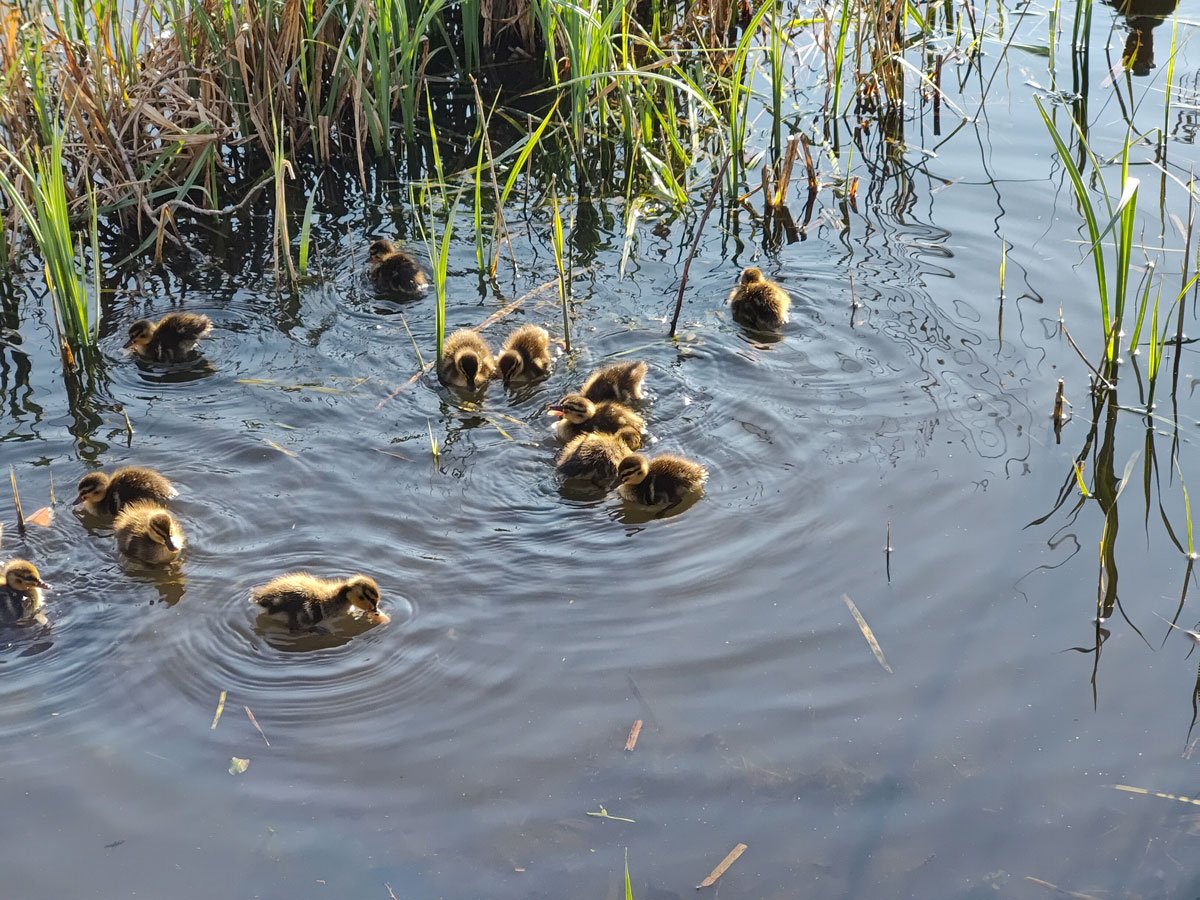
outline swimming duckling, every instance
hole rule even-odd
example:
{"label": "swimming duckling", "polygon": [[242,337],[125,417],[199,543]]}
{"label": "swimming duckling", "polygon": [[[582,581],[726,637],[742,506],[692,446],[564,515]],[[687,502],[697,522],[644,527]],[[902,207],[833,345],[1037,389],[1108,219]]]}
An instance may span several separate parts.
{"label": "swimming duckling", "polygon": [[556,467],[560,474],[568,478],[586,478],[609,485],[616,480],[618,464],[640,445],[640,435],[634,428],[626,426],[614,434],[590,432],[577,435],[563,448],[556,460]]}
{"label": "swimming duckling", "polygon": [[630,454],[620,461],[617,468],[618,492],[624,499],[647,506],[674,505],[702,488],[708,476],[708,472],[702,465],[680,456],[669,454],[663,454],[651,460],[640,454]]}
{"label": "swimming duckling", "polygon": [[440,380],[447,385],[473,391],[485,385],[494,373],[495,363],[489,346],[478,333],[470,329],[462,329],[455,332],[445,340],[438,372]]}
{"label": "swimming duckling", "polygon": [[552,360],[550,353],[550,338],[546,329],[532,324],[527,324],[517,329],[509,336],[496,360],[496,366],[506,388],[515,380],[535,380],[543,377],[549,373]]}
{"label": "swimming duckling", "polygon": [[330,617],[346,613],[353,607],[366,612],[376,621],[382,623],[389,621],[387,614],[379,611],[380,592],[375,580],[360,573],[344,580],[321,579],[302,571],[283,575],[251,590],[251,599],[268,613],[286,615],[290,627],[294,632],[301,626],[310,627]]}
{"label": "swimming duckling", "polygon": [[0,575],[3,579],[3,583],[0,587],[0,622],[9,624],[34,616],[43,603],[42,591],[50,589],[50,585],[43,581],[36,567],[30,562],[20,559],[13,559],[0,567]]}
{"label": "swimming duckling", "polygon": [[145,319],[134,322],[129,328],[129,341],[123,346],[147,360],[170,362],[183,360],[195,349],[197,342],[211,331],[211,320],[205,315],[181,312],[172,312],[153,323]]}
{"label": "swimming duckling", "polygon": [[136,502],[148,500],[160,505],[176,497],[178,493],[167,479],[152,469],[142,467],[130,466],[118,469],[110,476],[103,472],[94,472],[86,475],[78,482],[78,495],[72,505],[83,505],[87,511],[93,514],[115,515],[124,507]]}
{"label": "swimming duckling", "polygon": [[643,383],[648,370],[647,363],[640,361],[614,364],[593,372],[584,383],[579,393],[594,402],[610,400],[626,403],[643,399]]}
{"label": "swimming duckling", "polygon": [[145,500],[123,507],[114,522],[114,528],[118,549],[128,556],[152,565],[169,563],[177,558],[182,550],[185,542],[184,536],[178,524],[171,514],[151,500]]}
{"label": "swimming duckling", "polygon": [[[615,401],[594,402],[580,394],[569,394],[548,410],[549,414],[560,417],[554,428],[559,438],[565,442],[583,433],[590,432],[616,433],[624,427],[629,427],[640,435],[644,430],[645,423],[642,417],[627,407]],[[640,446],[640,437],[638,443],[633,445],[632,450]]]}
{"label": "swimming duckling", "polygon": [[742,270],[739,284],[730,294],[729,301],[734,319],[745,326],[760,330],[778,329],[789,320],[790,297],[785,289],[776,283],[766,279],[759,268],[748,267]]}
{"label": "swimming duckling", "polygon": [[409,254],[395,247],[393,243],[386,239],[379,239],[371,243],[368,252],[371,282],[379,291],[411,295],[419,294],[426,286],[428,282],[426,274]]}

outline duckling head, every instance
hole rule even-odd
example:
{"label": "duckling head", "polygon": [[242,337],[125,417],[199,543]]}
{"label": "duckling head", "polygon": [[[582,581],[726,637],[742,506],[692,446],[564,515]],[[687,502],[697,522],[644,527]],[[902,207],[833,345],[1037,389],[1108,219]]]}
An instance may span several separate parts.
{"label": "duckling head", "polygon": [[500,373],[505,387],[508,388],[513,378],[518,377],[525,366],[520,354],[515,350],[507,349],[497,357],[497,367]]}
{"label": "duckling head", "polygon": [[634,485],[638,484],[645,480],[649,473],[649,464],[647,459],[639,454],[632,454],[622,459],[617,468],[617,476],[619,483]]}
{"label": "duckling head", "polygon": [[183,547],[173,519],[169,513],[160,510],[150,516],[147,522],[147,528],[148,536],[154,541],[163,545],[172,552],[177,552]]}
{"label": "duckling head", "polygon": [[356,575],[347,581],[343,589],[345,598],[351,605],[368,613],[377,613],[381,595],[376,582],[368,576]]}
{"label": "duckling head", "polygon": [[149,342],[154,335],[155,327],[149,320],[138,320],[131,325],[128,332],[129,338],[123,348],[141,351]]}
{"label": "duckling head", "polygon": [[748,285],[764,281],[764,276],[760,269],[756,267],[748,267],[743,269],[740,278],[741,285]]}
{"label": "duckling head", "polygon": [[562,418],[574,425],[579,425],[591,418],[595,413],[596,407],[594,403],[582,395],[578,394],[568,394],[559,403],[550,407],[547,413]]}
{"label": "duckling head", "polygon": [[50,585],[42,580],[38,571],[33,564],[23,560],[15,560],[5,568],[5,584],[11,590],[23,593],[28,593],[38,588],[45,589],[50,589]]}
{"label": "duckling head", "polygon": [[617,440],[631,450],[636,450],[641,446],[642,440],[642,435],[637,429],[631,426],[623,426],[614,435]]}
{"label": "duckling head", "polygon": [[382,259],[391,254],[396,252],[396,248],[390,240],[384,239],[379,239],[374,241],[369,245],[368,252],[368,258],[371,263],[378,264]]}
{"label": "duckling head", "polygon": [[89,504],[97,504],[103,501],[108,489],[110,481],[109,477],[103,472],[94,472],[86,475],[78,482],[77,489],[78,493],[72,505]]}
{"label": "duckling head", "polygon": [[480,366],[479,356],[473,350],[464,349],[455,354],[454,363],[466,381],[468,389],[472,391],[476,390]]}

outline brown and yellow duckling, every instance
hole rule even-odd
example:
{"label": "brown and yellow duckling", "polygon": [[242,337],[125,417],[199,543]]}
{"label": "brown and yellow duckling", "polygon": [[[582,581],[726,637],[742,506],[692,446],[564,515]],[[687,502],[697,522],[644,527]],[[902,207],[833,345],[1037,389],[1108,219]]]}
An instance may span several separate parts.
{"label": "brown and yellow duckling", "polygon": [[124,347],[145,359],[163,362],[174,362],[186,359],[194,350],[198,342],[211,331],[211,320],[205,315],[173,311],[157,321],[141,320],[134,322],[129,328],[129,339]]}
{"label": "brown and yellow duckling", "polygon": [[687,497],[700,491],[708,477],[708,473],[704,466],[680,456],[665,453],[650,460],[640,454],[631,454],[621,459],[617,468],[618,492],[622,498],[646,506],[674,505]]}
{"label": "brown and yellow duckling", "polygon": [[414,296],[420,293],[428,284],[427,276],[416,261],[407,253],[397,248],[390,240],[380,239],[371,243],[368,250],[369,274],[372,283],[378,291]]}
{"label": "brown and yellow duckling", "polygon": [[640,445],[641,436],[633,427],[623,427],[616,433],[589,432],[578,435],[568,442],[556,459],[556,467],[560,474],[568,478],[586,478],[609,486],[616,480],[618,464]]}
{"label": "brown and yellow duckling", "polygon": [[305,572],[296,572],[283,575],[251,590],[251,600],[270,614],[286,616],[290,628],[294,631],[302,627],[312,627],[325,619],[347,613],[353,608],[365,612],[375,623],[384,624],[391,620],[387,614],[379,610],[380,592],[376,582],[369,577],[359,574],[343,580],[319,578]]}
{"label": "brown and yellow duckling", "polygon": [[786,290],[778,284],[767,279],[759,268],[749,267],[742,270],[738,286],[730,294],[729,301],[734,319],[747,327],[758,330],[771,330],[778,329],[788,322],[791,299]]}
{"label": "brown and yellow duckling", "polygon": [[596,403],[608,400],[614,400],[624,404],[643,399],[644,393],[643,387],[648,368],[646,362],[636,361],[614,364],[595,371],[586,379],[580,392],[586,398]]}
{"label": "brown and yellow duckling", "polygon": [[0,586],[0,623],[11,624],[34,617],[42,605],[43,599],[42,591],[50,589],[50,585],[42,579],[36,567],[31,563],[22,559],[13,559],[0,567],[0,574],[3,582]]}
{"label": "brown and yellow duckling", "polygon": [[530,324],[520,327],[510,334],[496,360],[496,367],[505,387],[510,387],[514,381],[533,381],[544,377],[549,373],[552,361],[549,334],[544,328]]}
{"label": "brown and yellow duckling", "polygon": [[439,378],[444,384],[473,391],[484,387],[495,371],[495,364],[490,348],[485,340],[476,332],[470,329],[461,329],[450,335],[443,344],[442,358],[438,368]]}
{"label": "brown and yellow duckling", "polygon": [[115,515],[124,507],[140,501],[152,501],[161,506],[177,496],[177,491],[167,479],[153,469],[132,466],[120,468],[110,475],[103,472],[95,472],[85,475],[78,483],[78,494],[72,505],[83,505],[89,513]]}
{"label": "brown and yellow duckling", "polygon": [[[549,408],[548,413],[560,418],[554,427],[559,438],[565,442],[570,441],[578,435],[589,432],[615,434],[627,426],[639,435],[644,431],[645,422],[642,417],[627,407],[615,401],[604,401],[597,403],[580,394],[568,394],[558,403]],[[640,445],[640,439],[633,449]]]}
{"label": "brown and yellow duckling", "polygon": [[118,549],[127,556],[151,565],[159,565],[171,562],[178,558],[184,546],[185,539],[179,524],[170,513],[153,501],[144,500],[124,507],[113,522]]}

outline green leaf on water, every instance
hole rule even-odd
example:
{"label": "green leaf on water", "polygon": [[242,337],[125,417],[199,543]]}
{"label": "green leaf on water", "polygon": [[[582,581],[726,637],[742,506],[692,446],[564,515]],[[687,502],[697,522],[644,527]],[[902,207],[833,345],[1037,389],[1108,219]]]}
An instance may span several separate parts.
{"label": "green leaf on water", "polygon": [[250,764],[250,760],[246,758],[232,757],[230,763],[228,770],[230,775],[240,775],[244,773],[248,770]]}

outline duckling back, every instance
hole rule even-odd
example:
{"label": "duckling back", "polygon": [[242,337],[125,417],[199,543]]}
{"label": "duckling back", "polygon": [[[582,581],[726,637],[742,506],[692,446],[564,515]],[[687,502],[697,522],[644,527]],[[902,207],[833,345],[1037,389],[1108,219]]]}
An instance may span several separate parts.
{"label": "duckling back", "polygon": [[633,402],[642,399],[644,395],[644,380],[648,371],[647,363],[641,361],[614,364],[593,372],[585,381],[580,393],[594,402],[613,400],[623,403]]}
{"label": "duckling back", "polygon": [[734,319],[744,326],[758,330],[777,330],[788,322],[791,300],[786,290],[776,283],[765,278],[759,269],[751,267],[743,270],[739,285],[731,292],[729,300]]}
{"label": "duckling back", "polygon": [[568,478],[587,478],[610,485],[616,478],[618,464],[640,443],[640,436],[634,429],[626,427],[621,429],[616,435],[596,432],[583,433],[572,439],[561,451],[556,461],[556,467],[561,475]]}
{"label": "duckling back", "polygon": [[155,360],[169,362],[183,360],[196,349],[197,343],[211,331],[211,320],[205,315],[183,312],[172,312],[163,317],[154,325],[151,337],[138,351],[142,356]]}
{"label": "duckling back", "polygon": [[404,251],[393,250],[376,258],[371,273],[372,282],[378,291],[413,297],[421,293],[427,283],[426,275],[416,261]]}
{"label": "duckling back", "polygon": [[117,470],[111,477],[104,503],[114,515],[127,506],[145,501],[150,501],[159,506],[176,497],[178,493],[169,480],[155,470],[146,467],[128,466]]}

